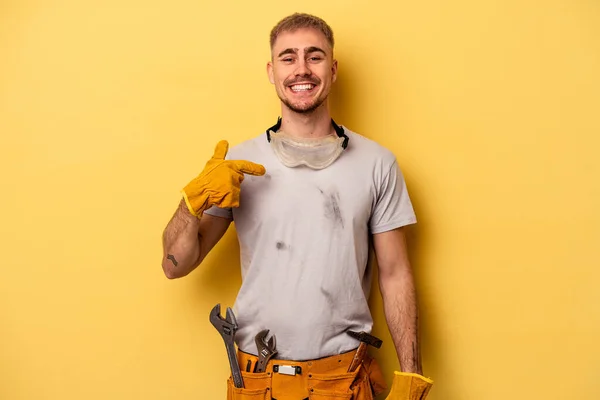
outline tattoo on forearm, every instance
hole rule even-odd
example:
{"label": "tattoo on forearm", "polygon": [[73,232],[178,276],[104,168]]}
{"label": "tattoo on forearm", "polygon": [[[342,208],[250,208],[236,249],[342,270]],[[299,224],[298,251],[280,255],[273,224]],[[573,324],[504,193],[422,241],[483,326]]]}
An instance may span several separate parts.
{"label": "tattoo on forearm", "polygon": [[175,267],[176,265],[177,267],[178,263],[174,256],[170,254],[168,254],[167,259],[171,260]]}

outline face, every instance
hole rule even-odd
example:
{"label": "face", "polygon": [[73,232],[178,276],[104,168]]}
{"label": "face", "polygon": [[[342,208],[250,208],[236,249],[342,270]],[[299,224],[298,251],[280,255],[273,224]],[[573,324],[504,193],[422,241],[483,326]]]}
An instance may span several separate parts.
{"label": "face", "polygon": [[333,52],[326,38],[320,31],[312,29],[300,29],[293,32],[284,32],[279,35],[272,48],[272,61],[267,64],[267,68],[270,82],[274,85],[278,96],[285,106],[296,113],[310,113],[324,103],[329,94],[332,83],[336,81],[337,61],[333,59]]}

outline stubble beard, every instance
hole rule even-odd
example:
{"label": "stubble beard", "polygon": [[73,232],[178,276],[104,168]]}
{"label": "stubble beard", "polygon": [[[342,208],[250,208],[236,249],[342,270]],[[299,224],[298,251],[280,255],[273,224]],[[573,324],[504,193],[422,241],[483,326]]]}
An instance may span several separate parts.
{"label": "stubble beard", "polygon": [[288,99],[282,96],[279,96],[280,100],[292,111],[301,114],[309,114],[313,112],[323,104],[328,97],[317,99],[311,104],[300,106],[292,104]]}

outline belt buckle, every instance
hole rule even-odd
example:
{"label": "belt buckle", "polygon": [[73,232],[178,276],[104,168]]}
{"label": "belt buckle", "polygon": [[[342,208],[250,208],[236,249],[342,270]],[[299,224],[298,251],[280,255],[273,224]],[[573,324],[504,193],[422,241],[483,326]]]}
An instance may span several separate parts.
{"label": "belt buckle", "polygon": [[282,365],[274,365],[272,370],[276,373],[287,375],[294,376],[301,373],[302,370],[300,366]]}

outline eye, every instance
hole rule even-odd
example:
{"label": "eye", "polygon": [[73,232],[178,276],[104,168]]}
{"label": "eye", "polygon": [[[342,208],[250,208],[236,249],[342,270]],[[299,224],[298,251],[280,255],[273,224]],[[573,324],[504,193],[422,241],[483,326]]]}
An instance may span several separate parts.
{"label": "eye", "polygon": [[311,61],[315,61],[315,62],[323,60],[322,59],[322,58],[318,56],[312,56],[314,57],[310,57],[309,60]]}
{"label": "eye", "polygon": [[282,61],[288,63],[293,61],[294,60],[290,57],[288,57],[281,60]]}

